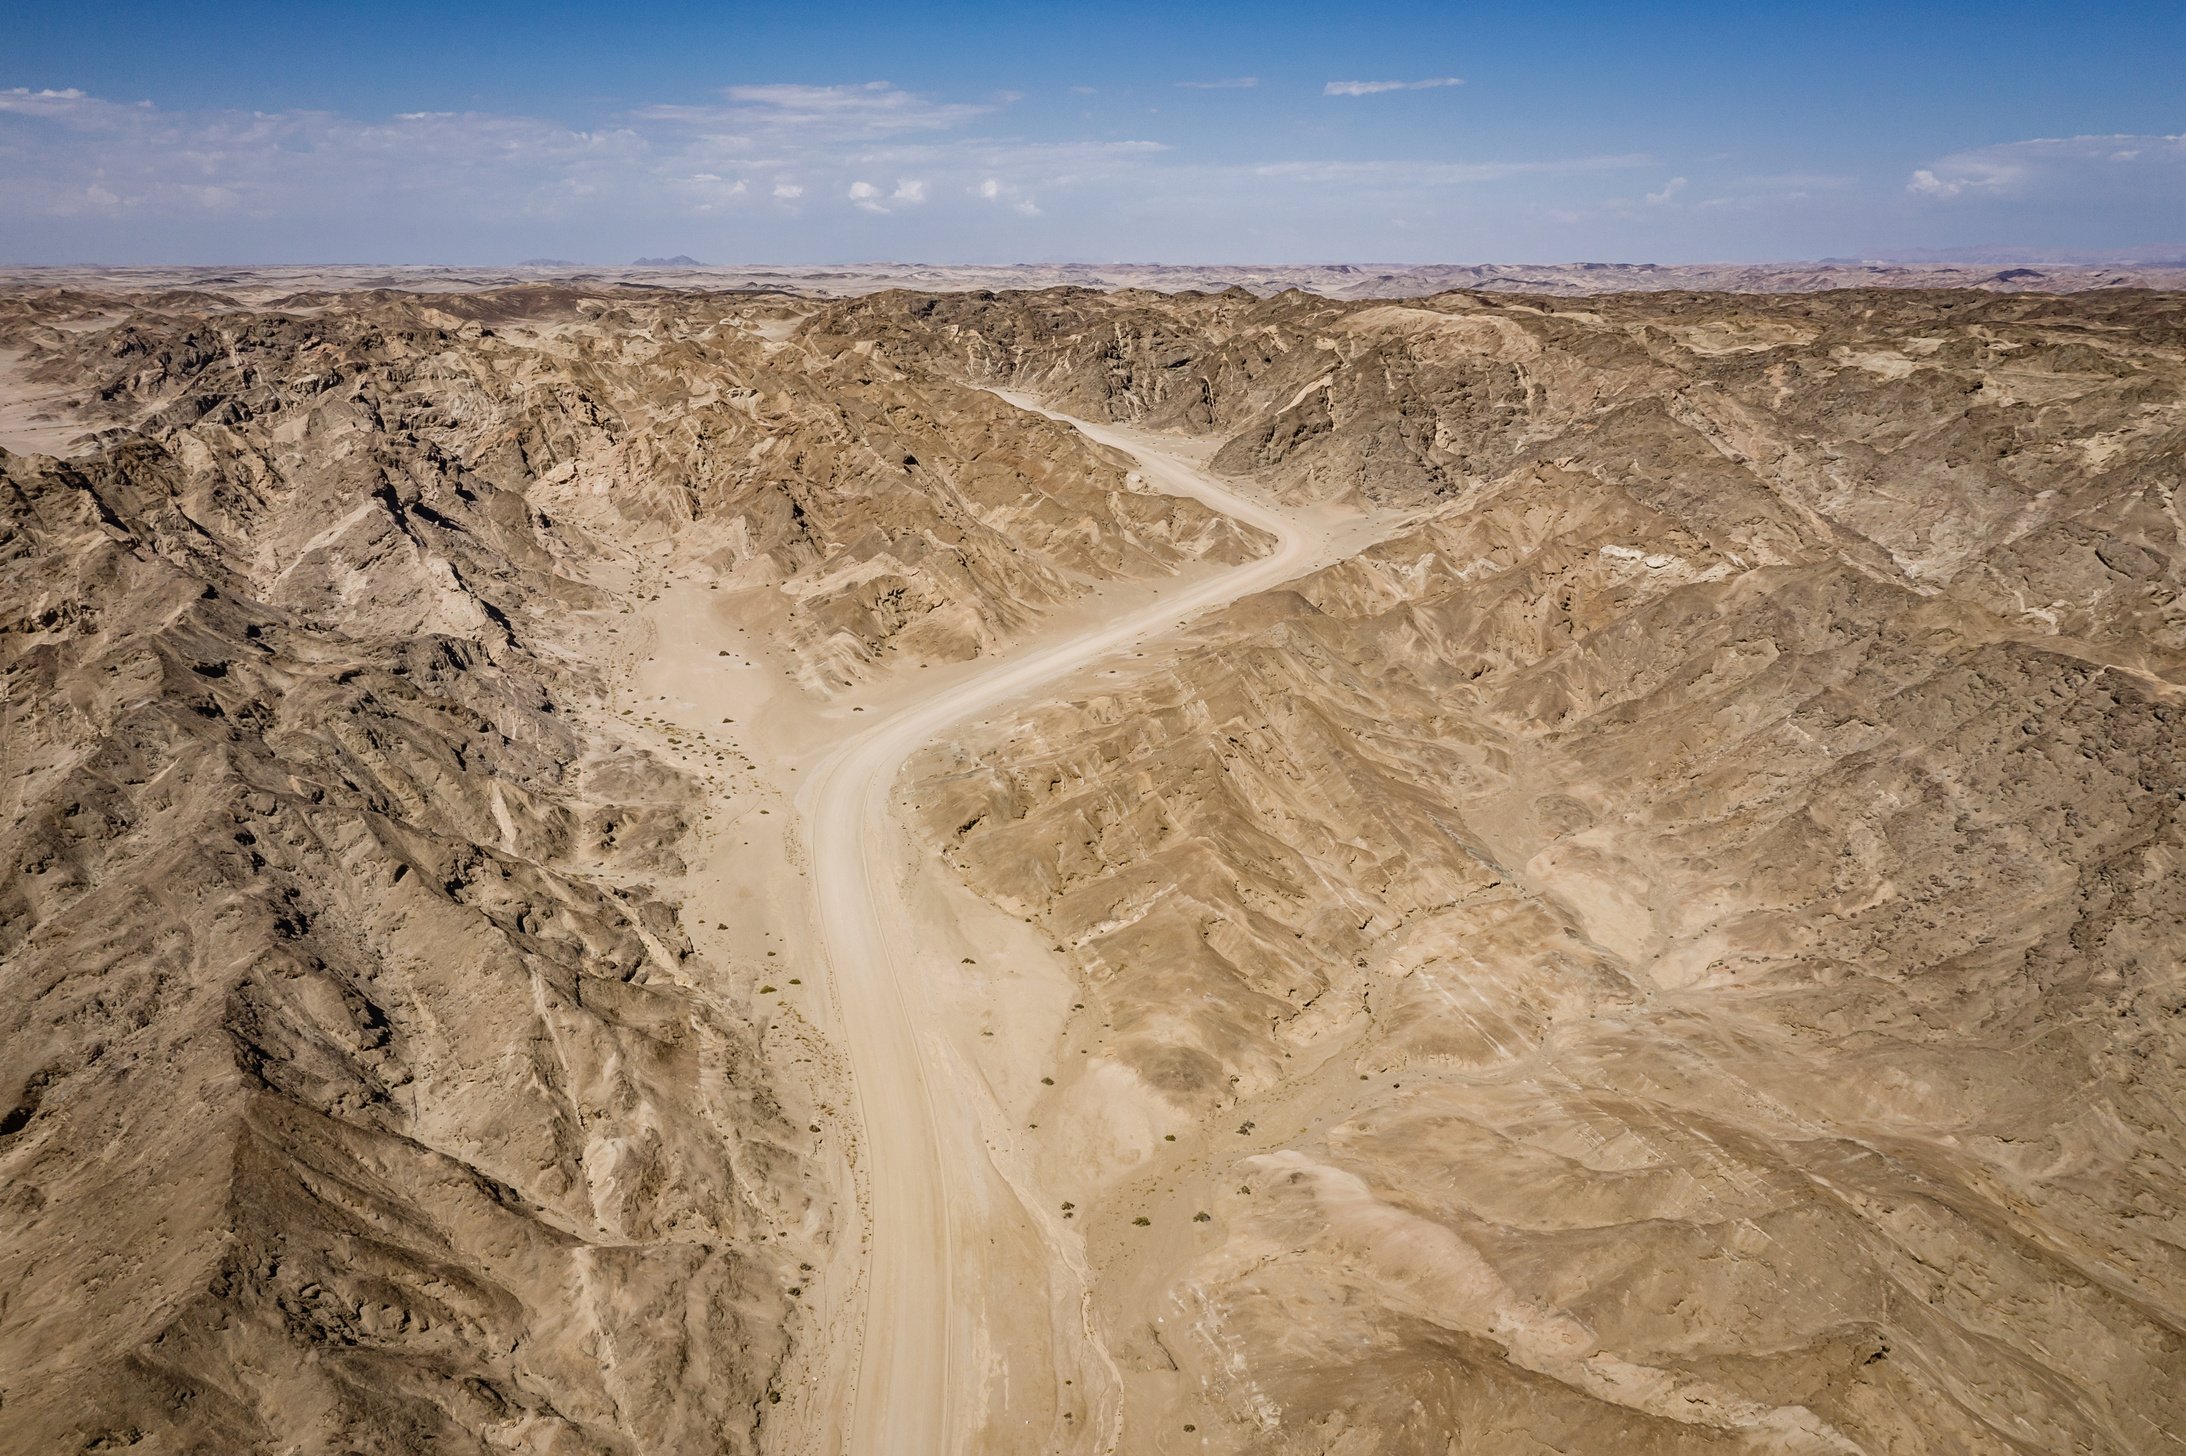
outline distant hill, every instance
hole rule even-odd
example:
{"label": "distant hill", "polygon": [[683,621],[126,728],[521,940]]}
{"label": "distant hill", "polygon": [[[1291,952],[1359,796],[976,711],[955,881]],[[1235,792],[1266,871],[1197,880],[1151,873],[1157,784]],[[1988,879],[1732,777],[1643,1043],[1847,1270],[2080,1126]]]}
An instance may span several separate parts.
{"label": "distant hill", "polygon": [[531,258],[522,261],[515,266],[531,268],[570,268],[583,266],[572,260],[553,258]]}
{"label": "distant hill", "polygon": [[655,258],[639,258],[630,266],[641,267],[699,267],[706,266],[688,255],[679,254],[671,257]]}

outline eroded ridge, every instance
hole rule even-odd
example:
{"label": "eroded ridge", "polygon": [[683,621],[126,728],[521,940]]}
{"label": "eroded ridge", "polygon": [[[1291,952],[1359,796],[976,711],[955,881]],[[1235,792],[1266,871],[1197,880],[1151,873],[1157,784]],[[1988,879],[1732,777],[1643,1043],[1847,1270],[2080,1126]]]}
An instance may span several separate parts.
{"label": "eroded ridge", "polygon": [[2186,1423],[2182,979],[2186,789],[2186,348],[2175,294],[1984,291],[1376,297],[1402,280],[1328,272],[1310,293],[1060,289],[810,298],[559,281],[405,294],[264,275],[0,291],[0,1290],[0,1447],[37,1451],[1078,1452],[2177,1452]]}

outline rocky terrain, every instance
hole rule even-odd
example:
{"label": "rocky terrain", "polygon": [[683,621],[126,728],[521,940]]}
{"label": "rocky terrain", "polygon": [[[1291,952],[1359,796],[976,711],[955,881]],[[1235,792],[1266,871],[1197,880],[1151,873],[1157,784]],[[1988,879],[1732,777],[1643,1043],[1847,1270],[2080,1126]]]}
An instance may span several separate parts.
{"label": "rocky terrain", "polygon": [[10,1450],[752,1450],[785,1351],[797,1266],[840,1232],[817,1193],[804,1089],[768,1069],[749,1000],[759,968],[709,962],[669,894],[716,783],[678,766],[649,725],[609,714],[640,609],[672,569],[698,578],[773,639],[781,672],[821,687],[891,663],[971,657],[1096,580],[1249,554],[1250,536],[1195,503],[1135,492],[1123,462],[982,392],[787,343],[780,312],[736,313],[733,299],[611,300],[536,290],[460,299],[319,296],[260,311],[193,294],[12,299],[0,331],[21,409],[4,472],[5,887],[0,909],[1,1444]]}
{"label": "rocky terrain", "polygon": [[[834,1449],[814,1365],[851,1346],[869,1160],[846,1105],[886,1095],[845,1058],[805,890],[796,771],[893,706],[1113,609],[1263,558],[1271,536],[1175,483],[1180,461],[1323,532],[1307,574],[1132,642],[935,736],[894,787],[923,1048],[984,1121],[942,1144],[964,1186],[949,1256],[996,1285],[976,1450],[1284,1453],[2170,1451],[2186,1443],[2180,944],[2186,908],[2185,299],[1994,277],[1977,288],[1682,292],[1701,272],[1584,289],[1509,275],[1391,303],[1403,273],[1307,280],[1121,276],[1029,293],[880,291],[831,301],[676,284],[288,276],[31,278],[0,294],[0,765],[0,1205],[0,1445],[12,1450],[657,1452]],[[1083,1330],[1050,1329],[1016,1272],[1031,1248]],[[1104,443],[990,391],[1131,430]]]}
{"label": "rocky terrain", "polygon": [[1214,463],[1288,493],[1437,503],[1427,522],[1194,632],[1177,651],[925,755],[907,789],[928,836],[974,884],[1066,945],[1085,1003],[1061,1037],[1045,1123],[1070,1125],[1055,1177],[1084,1217],[1139,1420],[1177,1448],[1288,1451],[1588,1450],[2159,1451],[2182,1429],[2179,960],[2186,752],[2179,302],[1852,294],[1784,299],[1630,298],[1571,305],[1461,297],[1363,309],[1308,300],[1072,298],[857,305],[835,327],[1041,393],[1064,408],[1224,438]]}
{"label": "rocky terrain", "polygon": [[1996,292],[2066,293],[2123,288],[2186,289],[2186,248],[2113,263],[2023,261],[1824,261],[1744,264],[1567,263],[1539,264],[1009,264],[706,265],[686,258],[647,260],[625,265],[536,259],[509,267],[394,266],[110,267],[0,267],[0,290],[208,290],[239,301],[267,303],[307,290],[465,292],[541,283],[592,289],[620,286],[650,290],[741,291],[828,300],[897,289],[919,291],[1088,289],[1218,292],[1235,286],[1263,297],[1292,289],[1340,299],[1407,299],[1456,290],[1542,295],[1582,296],[1633,291],[1713,291],[1743,293],[1801,293],[1853,288],[1975,289]]}

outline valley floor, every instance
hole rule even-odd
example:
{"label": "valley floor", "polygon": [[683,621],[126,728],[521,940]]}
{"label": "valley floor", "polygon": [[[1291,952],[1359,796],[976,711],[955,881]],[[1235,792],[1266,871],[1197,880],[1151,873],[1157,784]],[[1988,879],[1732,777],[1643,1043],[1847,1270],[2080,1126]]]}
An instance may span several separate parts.
{"label": "valley floor", "polygon": [[[1155,490],[1188,496],[1271,534],[1277,548],[1239,567],[1190,569],[1164,585],[1103,591],[1016,649],[813,706],[802,694],[778,693],[753,639],[696,578],[667,590],[652,607],[653,652],[629,680],[629,715],[663,726],[662,747],[706,778],[729,738],[750,746],[771,790],[722,797],[690,884],[685,917],[702,939],[707,926],[808,923],[811,952],[788,959],[757,944],[719,946],[722,961],[759,954],[784,967],[765,988],[776,1039],[817,1068],[831,1043],[843,1053],[839,1186],[856,1189],[856,1217],[839,1217],[832,1257],[802,1288],[813,1326],[792,1412],[778,1427],[814,1450],[877,1453],[991,1449],[1118,1449],[1125,1397],[1092,1315],[1088,1253],[1043,1170],[1084,1171],[1102,1152],[1034,1122],[1044,1066],[1067,1018],[1072,980],[1028,924],[967,893],[945,869],[915,852],[890,810],[902,768],[912,754],[977,715],[1001,715],[1066,676],[1145,651],[1208,611],[1345,558],[1389,532],[1380,515],[1340,506],[1275,508],[1215,479],[1192,443],[1043,412],[1134,458]],[[754,917],[755,884],[772,903]]]}

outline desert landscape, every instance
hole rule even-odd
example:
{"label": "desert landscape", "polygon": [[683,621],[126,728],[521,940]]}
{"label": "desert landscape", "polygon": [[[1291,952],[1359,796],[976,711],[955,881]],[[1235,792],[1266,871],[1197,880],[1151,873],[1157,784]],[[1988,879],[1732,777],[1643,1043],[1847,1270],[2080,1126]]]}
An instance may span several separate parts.
{"label": "desert landscape", "polygon": [[1811,266],[17,269],[0,276],[0,763],[0,1450],[44,1453],[1271,1453],[2164,1453],[2186,1447],[2186,274],[2173,267]]}

